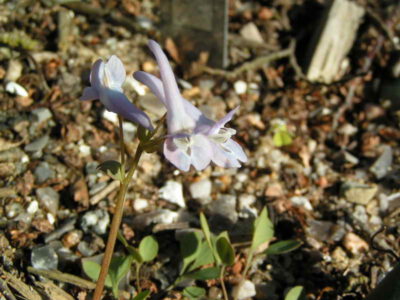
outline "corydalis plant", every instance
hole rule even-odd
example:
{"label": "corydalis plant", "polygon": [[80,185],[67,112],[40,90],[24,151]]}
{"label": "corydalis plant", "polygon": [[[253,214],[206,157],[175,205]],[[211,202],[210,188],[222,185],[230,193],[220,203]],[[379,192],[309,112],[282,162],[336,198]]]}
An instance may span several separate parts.
{"label": "corydalis plant", "polygon": [[93,64],[90,75],[90,79],[91,87],[86,87],[84,90],[80,100],[94,100],[98,99],[102,102],[106,109],[140,125],[149,130],[153,130],[151,122],[148,116],[129,101],[125,94],[123,93],[122,86],[126,78],[126,72],[121,60],[113,54],[107,62],[99,59]]}
{"label": "corydalis plant", "polygon": [[223,118],[217,122],[210,120],[198,109],[188,101],[181,96],[176,80],[167,58],[157,42],[150,40],[149,47],[156,59],[160,70],[161,80],[158,78],[146,72],[140,71],[134,73],[134,78],[148,86],[151,90],[167,108],[167,116],[168,134],[164,143],[164,155],[170,162],[182,171],[189,171],[191,164],[198,170],[203,170],[212,162],[221,167],[240,167],[240,162],[247,162],[247,157],[240,145],[230,138],[237,132],[234,129],[226,128],[225,124],[231,120],[238,107],[231,111]]}

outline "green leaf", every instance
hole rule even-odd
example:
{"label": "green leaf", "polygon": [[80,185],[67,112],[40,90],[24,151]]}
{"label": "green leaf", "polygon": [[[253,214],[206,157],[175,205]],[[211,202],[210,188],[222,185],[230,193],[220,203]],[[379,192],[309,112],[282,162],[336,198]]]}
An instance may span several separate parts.
{"label": "green leaf", "polygon": [[195,260],[191,266],[190,266],[189,270],[192,271],[202,266],[210,264],[215,262],[215,257],[214,259],[213,253],[209,246],[207,242],[203,240],[199,248],[198,253]]}
{"label": "green leaf", "polygon": [[268,255],[284,254],[295,250],[301,246],[302,244],[303,243],[297,240],[284,240],[286,241],[281,241],[270,245],[266,251],[265,253]]}
{"label": "green leaf", "polygon": [[197,280],[207,280],[219,278],[221,269],[218,267],[209,267],[211,268],[207,268],[203,269],[190,273],[183,275],[186,277],[191,278]]}
{"label": "green leaf", "polygon": [[287,294],[286,293],[285,300],[298,300],[302,299],[303,289],[303,287],[301,286],[296,286],[292,288],[291,288]]}
{"label": "green leaf", "polygon": [[139,253],[144,262],[148,262],[151,261],[157,256],[159,247],[158,244],[157,240],[152,236],[147,236],[140,242],[139,247]]}
{"label": "green leaf", "polygon": [[257,251],[261,245],[266,243],[271,240],[274,234],[274,232],[273,225],[268,216],[268,212],[265,206],[259,217],[255,220],[254,225],[254,230],[252,242],[251,246],[251,250],[253,253]]}
{"label": "green leaf", "polygon": [[150,294],[150,291],[148,290],[144,291],[143,291],[137,294],[133,299],[134,300],[143,300],[147,298]]}
{"label": "green leaf", "polygon": [[229,266],[233,264],[234,262],[235,257],[234,250],[230,242],[226,237],[222,236],[217,239],[216,246],[217,252],[219,257],[221,261],[224,265]]}
{"label": "green leaf", "polygon": [[205,296],[206,292],[205,289],[199,287],[193,286],[188,286],[190,287],[186,287],[183,291],[183,295],[191,299],[196,299]]}
{"label": "green leaf", "polygon": [[119,283],[122,279],[128,272],[130,270],[133,259],[132,256],[128,255],[130,256],[113,256],[110,264],[109,271],[110,279],[111,277],[112,287],[113,293],[116,298],[118,297],[118,289]]}
{"label": "green leaf", "polygon": [[[82,263],[83,270],[88,277],[92,280],[96,282],[98,279],[100,273],[101,267],[99,264],[93,261],[87,260],[83,260]],[[105,285],[108,287],[112,287],[112,283],[109,274],[106,277]]]}
{"label": "green leaf", "polygon": [[288,131],[286,125],[282,124],[280,125],[278,125],[273,128],[274,131],[273,142],[276,147],[280,147],[285,146],[292,144],[293,140],[292,136]]}
{"label": "green leaf", "polygon": [[208,223],[204,214],[201,211],[200,216],[200,222],[202,230],[204,234],[206,240],[210,248],[213,249],[213,247],[211,241],[211,234]]}
{"label": "green leaf", "polygon": [[121,165],[118,161],[113,160],[109,160],[100,164],[97,168],[98,169],[104,172],[114,179],[116,180],[123,181],[124,179],[124,172]]}
{"label": "green leaf", "polygon": [[202,237],[201,233],[197,231],[192,231],[194,232],[189,232],[183,236],[180,240],[180,246],[181,254],[183,258],[183,265],[181,270],[181,274],[183,274],[187,268],[196,258],[199,253],[201,242]]}

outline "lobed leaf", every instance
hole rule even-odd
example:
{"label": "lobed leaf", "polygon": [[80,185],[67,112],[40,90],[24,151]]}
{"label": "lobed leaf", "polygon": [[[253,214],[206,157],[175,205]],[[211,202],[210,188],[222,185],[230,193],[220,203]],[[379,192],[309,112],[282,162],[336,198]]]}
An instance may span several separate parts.
{"label": "lobed leaf", "polygon": [[[86,275],[92,280],[96,282],[97,281],[100,274],[101,266],[97,263],[93,261],[87,260],[83,260],[82,263],[83,270]],[[108,274],[105,281],[105,285],[108,287],[112,287],[112,282],[109,274]]]}
{"label": "lobed leaf", "polygon": [[204,288],[193,286],[188,286],[190,287],[186,287],[183,291],[183,295],[191,299],[196,299],[205,296],[206,292]]}
{"label": "lobed leaf", "polygon": [[301,286],[296,286],[292,288],[291,288],[287,294],[286,293],[285,300],[299,300],[303,298],[302,296],[303,294],[303,287]]}
{"label": "lobed leaf", "polygon": [[218,255],[221,261],[224,265],[229,266],[233,264],[234,262],[235,257],[234,250],[229,240],[229,239],[224,236],[222,236],[217,239],[216,243],[216,247]]}

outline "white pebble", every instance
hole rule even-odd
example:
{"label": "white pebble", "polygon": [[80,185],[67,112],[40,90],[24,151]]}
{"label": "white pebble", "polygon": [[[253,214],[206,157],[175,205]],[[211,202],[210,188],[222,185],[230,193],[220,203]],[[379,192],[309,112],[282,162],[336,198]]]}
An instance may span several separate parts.
{"label": "white pebble", "polygon": [[181,207],[186,207],[186,205],[183,196],[183,188],[181,183],[174,181],[169,180],[171,181],[167,181],[165,185],[160,189],[159,193],[160,197],[172,203],[176,204]]}
{"label": "white pebble", "polygon": [[83,144],[79,146],[79,150],[82,155],[82,156],[86,156],[90,155],[91,151],[91,148],[87,145]]}
{"label": "white pebble", "polygon": [[234,88],[236,93],[239,95],[246,93],[247,89],[247,83],[241,80],[234,82]]}
{"label": "white pebble", "polygon": [[116,113],[106,110],[104,110],[103,114],[103,118],[104,118],[109,121],[116,124],[118,123],[118,115]]}
{"label": "white pebble", "polygon": [[254,283],[248,280],[245,280],[242,284],[235,286],[232,291],[233,297],[239,300],[242,300],[253,297],[256,295],[256,291]]}
{"label": "white pebble", "polygon": [[148,201],[146,199],[138,198],[140,199],[135,199],[133,205],[133,209],[134,207],[135,211],[141,211],[145,209],[149,206]]}
{"label": "white pebble", "polygon": [[30,202],[27,208],[27,212],[30,214],[35,214],[33,213],[37,212],[39,206],[37,201],[35,200],[31,202]]}
{"label": "white pebble", "polygon": [[17,95],[22,97],[26,97],[29,95],[25,88],[18,84],[18,83],[11,81],[7,83],[6,87],[6,91],[12,94]]}
{"label": "white pebble", "polygon": [[309,200],[305,197],[297,196],[293,196],[295,197],[291,197],[290,199],[293,205],[298,206],[304,207],[307,210],[312,211],[313,209],[313,208]]}
{"label": "white pebble", "polygon": [[47,213],[47,220],[48,220],[50,224],[54,224],[55,222],[55,216],[54,218],[53,214],[49,213]]}

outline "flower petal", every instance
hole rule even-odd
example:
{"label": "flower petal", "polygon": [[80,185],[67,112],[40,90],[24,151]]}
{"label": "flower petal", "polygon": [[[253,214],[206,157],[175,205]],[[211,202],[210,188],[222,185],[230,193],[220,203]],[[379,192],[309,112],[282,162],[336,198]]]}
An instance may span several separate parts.
{"label": "flower petal", "polygon": [[164,147],[163,151],[166,158],[176,167],[181,170],[185,172],[189,170],[190,168],[191,162],[191,158],[184,152],[175,145],[173,141],[173,138],[167,138],[164,143]]}
{"label": "flower petal", "polygon": [[239,106],[232,110],[221,119],[213,125],[213,126],[208,133],[210,135],[215,134],[227,123],[231,120],[233,116],[239,108]]}
{"label": "flower petal", "polygon": [[90,75],[90,82],[92,87],[96,89],[99,89],[103,87],[103,83],[104,69],[105,64],[104,64],[103,60],[99,59],[93,64]]}
{"label": "flower petal", "polygon": [[134,78],[148,87],[155,96],[166,106],[166,102],[165,97],[164,88],[161,80],[155,76],[146,72],[140,71],[138,71],[133,74]]}
{"label": "flower petal", "polygon": [[223,146],[233,153],[237,159],[244,163],[248,160],[247,156],[240,145],[238,143],[231,139],[228,140],[228,141],[223,144]]}
{"label": "flower petal", "polygon": [[110,78],[108,78],[110,82],[110,87],[121,87],[124,82],[126,78],[126,72],[122,62],[116,55],[112,55],[105,65],[105,69]]}
{"label": "flower petal", "polygon": [[232,152],[228,152],[223,149],[220,144],[215,143],[211,142],[212,147],[213,151],[212,160],[215,164],[221,167],[228,168],[237,168],[241,166],[241,165],[234,154]]}
{"label": "flower petal", "polygon": [[105,106],[108,110],[118,114],[129,120],[139,124],[148,129],[153,131],[153,127],[149,118],[145,113],[130,102],[126,96],[122,92],[114,90],[108,89],[103,89],[100,99]]}
{"label": "flower petal", "polygon": [[96,89],[92,87],[85,87],[83,91],[83,95],[80,98],[80,100],[84,101],[88,101],[98,99],[100,98],[99,94],[97,90],[98,89]]}
{"label": "flower petal", "polygon": [[191,146],[191,162],[195,168],[199,171],[205,169],[210,163],[213,152],[209,141],[203,134],[192,135],[192,140],[193,142]]}

